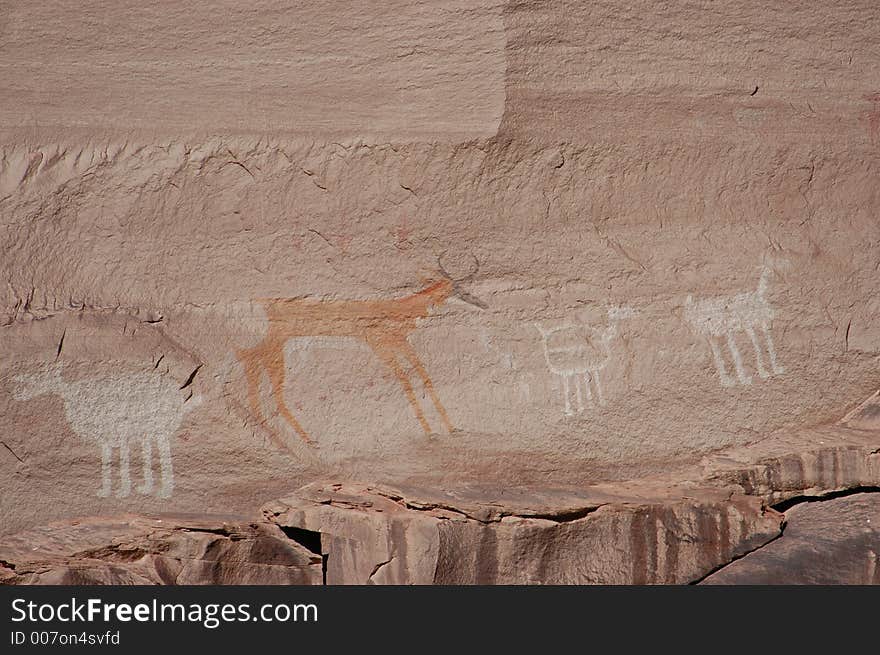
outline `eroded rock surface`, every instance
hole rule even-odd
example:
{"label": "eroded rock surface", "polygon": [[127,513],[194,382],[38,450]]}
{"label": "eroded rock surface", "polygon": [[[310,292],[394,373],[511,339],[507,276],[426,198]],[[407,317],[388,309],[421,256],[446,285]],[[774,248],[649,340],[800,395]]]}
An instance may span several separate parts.
{"label": "eroded rock surface", "polygon": [[[810,553],[831,537],[812,524],[794,530],[794,546],[776,545],[783,533],[785,517],[770,507],[770,503],[790,503],[856,489],[880,488],[880,430],[866,424],[880,400],[876,394],[840,422],[805,433],[778,436],[755,445],[719,454],[688,471],[627,482],[603,483],[577,488],[503,486],[475,483],[440,488],[400,484],[395,488],[348,483],[312,484],[287,497],[264,506],[263,514],[270,523],[320,534],[328,584],[679,584],[703,581],[760,579],[749,567],[739,578],[737,572],[750,561],[763,562],[763,550],[784,548],[779,556],[770,555],[768,568],[785,556],[803,559],[792,566],[806,568],[818,564]],[[834,533],[840,544],[834,551],[845,561],[816,574],[814,579],[840,583],[854,581],[851,571],[862,571],[877,534],[858,523],[871,518],[861,505]],[[822,519],[830,521],[838,501],[829,501]],[[798,510],[792,510],[791,522],[800,521]]]}
{"label": "eroded rock surface", "polygon": [[764,547],[732,563],[705,579],[702,584],[845,584],[880,585],[880,494],[876,492],[860,494],[798,505],[786,512],[786,526],[783,536]]}
{"label": "eroded rock surface", "polygon": [[663,499],[566,493],[547,490],[534,494],[513,490],[467,489],[464,494],[392,490],[342,485],[312,485],[263,509],[267,518],[281,526],[320,532],[327,563],[327,584],[608,584],[684,583],[775,538],[781,527],[782,516],[763,507],[759,499],[696,490],[694,497],[670,495]]}
{"label": "eroded rock surface", "polygon": [[[168,513],[257,516],[257,508],[314,483],[338,483],[355,496],[382,488],[407,499],[479,492],[512,512],[506,518],[446,520],[408,508],[399,520],[428,531],[431,554],[403,565],[387,544],[335,575],[343,579],[561,579],[585,542],[610,558],[570,575],[583,580],[689,581],[773,533],[768,506],[790,499],[877,484],[880,410],[875,397],[880,369],[880,194],[880,12],[872,0],[777,4],[738,0],[703,9],[680,3],[499,0],[363,3],[262,1],[252,6],[95,1],[67,7],[16,0],[4,3],[0,43],[0,538],[73,517]],[[564,489],[588,515],[573,521],[521,515],[506,505],[514,487],[533,500]],[[497,561],[453,573],[444,559],[480,547]],[[644,523],[643,548],[624,537]],[[659,525],[682,537],[677,554]],[[611,543],[644,562],[616,559]],[[332,519],[309,510],[309,524]],[[686,499],[682,487],[709,491]],[[617,499],[591,507],[595,494]]]}
{"label": "eroded rock surface", "polygon": [[[221,518],[145,517],[90,518],[33,529],[5,539],[0,551],[4,582],[16,584],[53,583],[99,583],[428,584],[649,584],[787,582],[872,583],[877,543],[874,493],[824,501],[820,498],[880,489],[880,451],[876,426],[870,424],[880,398],[876,394],[837,423],[807,432],[763,440],[757,444],[719,454],[690,469],[638,480],[599,483],[579,487],[502,485],[484,481],[437,486],[428,479],[391,486],[350,482],[311,483],[262,507],[262,516],[249,522]],[[796,506],[784,515],[770,506]],[[838,507],[843,508],[835,528],[829,528]]]}
{"label": "eroded rock surface", "polygon": [[322,584],[322,558],[289,538],[278,528],[270,524],[215,517],[192,517],[165,515],[161,518],[129,516],[87,518],[43,526],[12,536],[5,537],[0,545],[0,584],[78,585],[91,584],[128,585],[132,584],[193,585],[216,584]]}

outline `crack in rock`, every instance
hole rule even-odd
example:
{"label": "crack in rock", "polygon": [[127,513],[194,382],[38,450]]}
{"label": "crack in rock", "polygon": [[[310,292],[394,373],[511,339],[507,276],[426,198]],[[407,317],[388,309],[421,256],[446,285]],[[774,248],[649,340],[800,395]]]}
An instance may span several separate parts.
{"label": "crack in rock", "polygon": [[785,532],[786,522],[784,519],[780,526],[779,533],[775,536],[767,541],[751,549],[746,551],[739,555],[732,557],[729,561],[722,563],[698,578],[687,583],[689,585],[698,585],[712,575],[718,572],[750,554],[758,551],[781,538]]}
{"label": "crack in rock", "polygon": [[373,569],[368,578],[369,582],[372,583],[374,577],[378,572],[380,570],[384,567],[393,562],[395,558],[395,554],[392,554],[390,558],[386,561],[381,562],[375,565]]}
{"label": "crack in rock", "polygon": [[778,511],[785,513],[793,507],[801,504],[808,503],[821,502],[854,495],[866,493],[880,493],[880,486],[856,486],[845,489],[833,491],[815,495],[801,495],[790,498],[773,505],[772,508]]}
{"label": "crack in rock", "polygon": [[[794,507],[804,504],[826,502],[841,498],[864,494],[880,493],[880,486],[857,486],[845,490],[833,491],[823,494],[811,496],[797,496],[773,505],[771,509],[783,513],[783,515]],[[700,578],[689,583],[693,585],[699,584],[712,575],[728,567],[742,558],[765,548],[772,543],[782,538],[788,525],[787,516],[781,524],[779,534],[772,539],[720,565]]]}

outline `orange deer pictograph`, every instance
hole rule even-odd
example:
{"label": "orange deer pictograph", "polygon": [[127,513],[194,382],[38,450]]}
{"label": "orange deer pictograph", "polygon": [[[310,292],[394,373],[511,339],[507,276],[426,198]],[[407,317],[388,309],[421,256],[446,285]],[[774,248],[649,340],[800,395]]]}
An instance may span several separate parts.
{"label": "orange deer pictograph", "polygon": [[[451,296],[485,309],[486,304],[461,289],[461,285],[473,279],[480,266],[476,256],[472,273],[457,279],[452,278],[443,266],[442,255],[438,259],[438,273],[423,289],[405,297],[383,300],[319,300],[296,298],[278,298],[260,299],[268,318],[269,328],[263,340],[257,346],[238,351],[236,355],[244,370],[248,388],[248,400],[253,416],[262,422],[259,393],[261,375],[265,371],[268,376],[274,401],[282,417],[307,444],[314,444],[284,400],[285,368],[284,349],[288,340],[299,337],[353,337],[362,339],[397,378],[425,433],[430,434],[431,428],[416,395],[409,372],[405,368],[400,358],[409,363],[422,382],[446,430],[451,433],[453,427],[428,374],[416,351],[408,341],[408,335],[416,329],[418,319],[427,317],[432,308],[443,305]],[[281,440],[273,434],[276,443]]]}

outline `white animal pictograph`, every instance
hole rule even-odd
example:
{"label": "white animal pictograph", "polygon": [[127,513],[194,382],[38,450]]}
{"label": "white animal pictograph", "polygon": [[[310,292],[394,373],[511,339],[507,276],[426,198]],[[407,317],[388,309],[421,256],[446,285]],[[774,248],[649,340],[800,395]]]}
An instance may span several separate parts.
{"label": "white animal pictograph", "polygon": [[[100,450],[102,466],[101,481],[97,496],[106,497],[111,494],[112,448],[118,449],[119,467],[119,486],[115,494],[121,498],[130,496],[129,448],[132,443],[141,443],[143,480],[138,490],[142,494],[157,493],[160,498],[170,498],[174,487],[171,441],[186,412],[200,402],[196,396],[187,401],[175,381],[157,372],[119,369],[112,374],[99,375],[79,380],[64,380],[62,376],[63,365],[55,363],[38,371],[14,376],[17,386],[12,395],[18,400],[27,400],[45,394],[55,394],[63,400],[66,417],[73,431],[83,440],[96,442]],[[152,453],[154,442],[157,447],[161,482],[156,493],[154,488]]]}
{"label": "white animal pictograph", "polygon": [[[737,333],[744,332],[749,338],[755,351],[756,369],[759,376],[763,379],[786,372],[778,362],[770,330],[775,311],[765,298],[772,270],[764,265],[756,290],[730,296],[694,301],[690,294],[686,299],[684,316],[694,333],[707,339],[711,348],[721,384],[726,387],[734,386],[737,382],[728,374],[719,340],[724,339],[733,362],[738,381],[743,385],[750,385],[753,379],[747,372],[735,339]],[[756,330],[761,330],[770,367],[769,372],[764,360],[763,349]]]}
{"label": "white animal pictograph", "polygon": [[[593,407],[595,388],[595,402],[601,406],[605,405],[599,374],[606,367],[611,356],[611,344],[618,332],[618,321],[636,315],[633,309],[626,307],[613,307],[608,310],[609,323],[601,328],[580,323],[567,323],[548,328],[535,324],[542,337],[544,353],[548,368],[562,379],[564,402],[564,412],[567,416],[583,412],[586,406]],[[574,393],[576,410],[572,409],[572,389]]]}

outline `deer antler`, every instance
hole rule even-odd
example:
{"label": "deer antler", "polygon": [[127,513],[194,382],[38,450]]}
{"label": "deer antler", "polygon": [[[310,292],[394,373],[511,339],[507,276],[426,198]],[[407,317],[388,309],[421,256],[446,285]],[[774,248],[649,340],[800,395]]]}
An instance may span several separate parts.
{"label": "deer antler", "polygon": [[474,268],[470,273],[463,277],[457,278],[453,278],[443,265],[442,260],[448,251],[443,251],[437,258],[438,267],[441,274],[452,283],[453,293],[457,298],[482,309],[487,309],[488,306],[482,301],[468,293],[461,287],[462,283],[468,282],[472,280],[478,271],[480,266],[478,258],[474,254],[469,255],[474,259]]}
{"label": "deer antler", "polygon": [[446,279],[452,280],[452,276],[448,272],[443,265],[442,260],[447,251],[444,251],[438,255],[437,260],[437,265],[440,272]]}
{"label": "deer antler", "polygon": [[455,278],[448,272],[443,264],[443,258],[449,252],[445,250],[437,256],[437,261],[438,269],[443,276],[452,281],[458,283],[471,281],[479,270],[480,266],[480,262],[476,255],[472,254],[468,255],[474,260],[474,266],[472,271],[463,277]]}
{"label": "deer antler", "polygon": [[475,276],[479,270],[480,266],[480,262],[477,256],[471,253],[470,256],[474,262],[474,267],[471,273],[464,277],[459,280],[460,282],[471,281]]}

